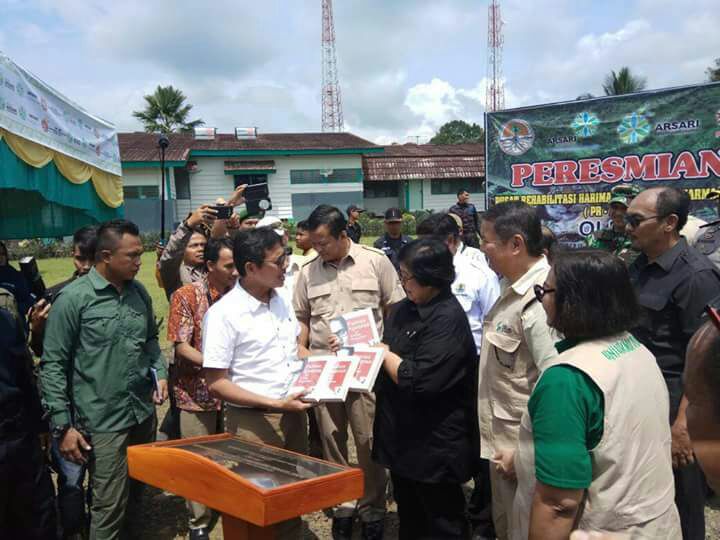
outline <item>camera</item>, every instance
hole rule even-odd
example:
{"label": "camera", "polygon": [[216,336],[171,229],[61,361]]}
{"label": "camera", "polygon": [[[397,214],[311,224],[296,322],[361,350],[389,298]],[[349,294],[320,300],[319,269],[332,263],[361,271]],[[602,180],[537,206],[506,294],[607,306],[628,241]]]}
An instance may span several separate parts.
{"label": "camera", "polygon": [[34,297],[35,301],[42,299],[52,302],[52,295],[47,289],[38,268],[36,260],[33,256],[28,256],[20,259],[19,263],[21,272],[29,285],[30,291]]}

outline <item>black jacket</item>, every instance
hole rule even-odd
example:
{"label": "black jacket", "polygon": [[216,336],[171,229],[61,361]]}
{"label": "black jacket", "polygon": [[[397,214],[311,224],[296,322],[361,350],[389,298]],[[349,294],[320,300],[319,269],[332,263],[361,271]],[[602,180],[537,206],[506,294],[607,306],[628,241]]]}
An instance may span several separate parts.
{"label": "black jacket", "polygon": [[427,304],[418,306],[406,299],[395,305],[385,327],[384,342],[403,359],[398,371],[398,385],[382,370],[375,387],[377,402],[374,429],[373,459],[401,477],[428,483],[464,483],[475,473],[479,452],[476,393],[478,368],[478,357],[466,314],[450,290],[441,293]]}

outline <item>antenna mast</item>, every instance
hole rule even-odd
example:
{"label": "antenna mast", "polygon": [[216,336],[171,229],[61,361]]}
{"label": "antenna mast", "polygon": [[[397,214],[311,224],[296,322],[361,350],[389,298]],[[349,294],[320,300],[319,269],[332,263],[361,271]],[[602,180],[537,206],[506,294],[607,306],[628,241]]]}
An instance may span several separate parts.
{"label": "antenna mast", "polygon": [[486,111],[491,112],[504,109],[505,104],[504,91],[504,86],[502,78],[502,52],[504,40],[502,33],[503,21],[502,23],[499,0],[491,0],[488,9],[488,44],[487,48],[488,52],[486,98]]}
{"label": "antenna mast", "polygon": [[322,114],[322,132],[342,132],[344,128],[341,93],[338,78],[335,45],[335,33],[332,4],[332,0],[322,0],[322,88],[321,92]]}

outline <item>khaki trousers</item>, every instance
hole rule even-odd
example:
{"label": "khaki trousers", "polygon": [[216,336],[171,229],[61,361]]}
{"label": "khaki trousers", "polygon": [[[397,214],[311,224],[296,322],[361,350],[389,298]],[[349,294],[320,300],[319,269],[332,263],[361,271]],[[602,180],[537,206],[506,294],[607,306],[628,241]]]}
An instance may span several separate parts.
{"label": "khaki trousers", "polygon": [[[180,436],[183,438],[211,435],[222,432],[222,411],[188,411],[180,409]],[[204,505],[187,499],[186,504],[190,514],[189,529],[195,529],[208,527],[212,518],[212,510]]]}
{"label": "khaki trousers", "polygon": [[89,463],[90,488],[92,492],[90,534],[90,540],[113,540],[121,538],[121,533],[125,524],[126,508],[128,504],[128,497],[136,505],[139,501],[143,484],[135,480],[131,480],[128,474],[127,455],[127,448],[131,445],[154,442],[156,433],[156,418],[154,412],[150,417],[126,430],[116,432],[91,434],[92,458]]}
{"label": "khaki trousers", "polygon": [[325,459],[348,467],[348,424],[352,431],[357,453],[357,461],[364,474],[364,495],[357,503],[353,501],[344,503],[336,508],[334,514],[336,518],[352,517],[357,507],[361,520],[366,522],[380,520],[385,516],[386,504],[387,471],[371,460],[371,453],[373,438],[373,425],[375,413],[375,394],[349,393],[344,403],[325,403],[316,407],[316,416],[322,441]]}
{"label": "khaki trousers", "polygon": [[496,470],[494,464],[490,464],[490,477],[492,496],[492,512],[495,529],[495,533],[498,540],[507,540],[510,536],[510,525],[512,521],[513,511],[513,506],[517,485],[516,481],[505,480]]}
{"label": "khaki trousers", "polygon": [[[252,442],[266,444],[306,455],[308,451],[308,430],[307,415],[304,411],[282,413],[267,412],[256,409],[243,408],[226,405],[225,427],[227,432]],[[275,540],[297,540],[301,538],[302,532],[302,519],[298,517],[275,525]]]}

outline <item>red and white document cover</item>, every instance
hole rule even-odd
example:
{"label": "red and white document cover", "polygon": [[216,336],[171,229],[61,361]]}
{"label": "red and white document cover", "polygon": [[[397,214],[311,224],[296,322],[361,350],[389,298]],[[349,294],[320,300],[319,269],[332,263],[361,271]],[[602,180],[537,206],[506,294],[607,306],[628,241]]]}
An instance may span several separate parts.
{"label": "red and white document cover", "polygon": [[380,342],[377,326],[371,308],[365,308],[365,309],[354,311],[335,318],[330,321],[330,329],[340,339],[342,348],[351,348],[357,346],[369,346],[374,345]]}
{"label": "red and white document cover", "polygon": [[345,400],[350,386],[352,377],[357,365],[356,357],[317,356],[308,358],[302,370],[291,384],[287,393],[288,395],[303,391],[307,392],[301,399],[311,402],[325,402],[330,401],[341,402]]}
{"label": "red and white document cover", "polygon": [[384,349],[371,347],[355,346],[352,354],[357,360],[357,365],[350,384],[350,391],[367,393],[372,392],[376,379],[383,363],[384,353]]}

